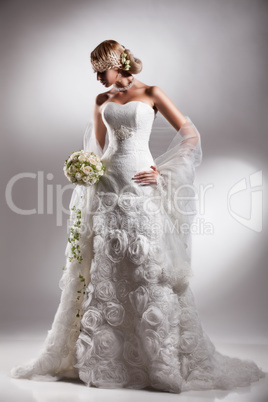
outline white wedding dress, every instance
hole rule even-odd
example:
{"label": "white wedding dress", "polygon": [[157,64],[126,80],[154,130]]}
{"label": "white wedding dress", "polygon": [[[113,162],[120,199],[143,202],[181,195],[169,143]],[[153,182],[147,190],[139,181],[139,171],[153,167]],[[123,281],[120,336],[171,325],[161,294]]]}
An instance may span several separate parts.
{"label": "white wedding dress", "polygon": [[[106,169],[98,184],[89,187],[75,186],[70,206],[73,227],[79,231],[79,239],[74,243],[68,242],[66,250],[66,265],[60,283],[62,291],[60,304],[39,356],[28,364],[12,368],[11,377],[43,380],[55,380],[63,378],[80,378],[86,385],[104,388],[150,388],[177,393],[187,390],[210,389],[229,389],[239,386],[245,386],[265,376],[263,372],[254,362],[226,356],[220,354],[202,328],[189,285],[191,273],[191,237],[189,228],[195,216],[195,204],[193,193],[195,170],[202,158],[200,135],[189,118],[176,135],[165,153],[154,160],[148,146],[155,114],[150,106],[140,101],[132,101],[123,105],[112,102],[106,103],[102,111],[103,120],[107,128],[106,144],[103,152],[96,142],[93,126],[89,127],[84,139],[84,147],[99,154]],[[132,180],[133,175],[149,168],[155,164],[161,173],[156,184],[139,184]],[[79,244],[79,250],[72,247]],[[74,256],[82,256],[81,261]]]}

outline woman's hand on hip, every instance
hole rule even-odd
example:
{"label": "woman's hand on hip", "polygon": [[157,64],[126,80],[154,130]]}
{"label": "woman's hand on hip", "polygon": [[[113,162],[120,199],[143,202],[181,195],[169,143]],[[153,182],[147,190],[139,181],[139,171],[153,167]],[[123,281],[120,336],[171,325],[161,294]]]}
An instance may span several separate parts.
{"label": "woman's hand on hip", "polygon": [[133,180],[138,183],[152,183],[156,184],[157,182],[157,176],[160,174],[156,167],[157,166],[151,165],[153,166],[150,166],[153,170],[142,171],[134,175]]}

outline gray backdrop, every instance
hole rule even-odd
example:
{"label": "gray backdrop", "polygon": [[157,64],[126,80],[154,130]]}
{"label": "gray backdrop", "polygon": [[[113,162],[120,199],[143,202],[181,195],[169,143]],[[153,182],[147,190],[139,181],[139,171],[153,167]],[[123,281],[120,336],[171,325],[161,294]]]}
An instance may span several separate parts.
{"label": "gray backdrop", "polygon": [[[1,335],[17,337],[37,331],[43,334],[50,328],[60,297],[59,281],[65,261],[64,253],[67,242],[67,212],[62,213],[61,202],[67,210],[71,194],[71,187],[62,173],[63,162],[71,152],[81,148],[83,134],[91,113],[95,96],[106,89],[97,81],[90,64],[90,52],[104,39],[114,39],[128,48],[143,61],[144,67],[137,79],[149,85],[158,85],[185,115],[190,117],[202,136],[203,162],[196,172],[196,185],[199,193],[196,229],[193,235],[192,263],[193,269],[192,288],[204,327],[213,340],[267,343],[267,209],[266,183],[267,161],[267,66],[266,29],[267,1],[238,0],[162,1],[137,0],[133,2],[111,1],[62,1],[10,0],[1,2],[1,143],[1,304]],[[161,134],[162,121],[160,117],[154,122],[158,128],[150,143],[153,155],[157,155],[165,149],[175,132],[164,138]],[[15,206],[23,210],[34,210],[27,215],[15,210]]]}

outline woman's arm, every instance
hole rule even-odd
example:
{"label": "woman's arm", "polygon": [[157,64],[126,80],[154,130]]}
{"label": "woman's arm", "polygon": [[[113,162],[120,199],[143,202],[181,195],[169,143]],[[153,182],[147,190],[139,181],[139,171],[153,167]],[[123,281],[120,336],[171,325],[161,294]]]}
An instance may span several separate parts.
{"label": "woman's arm", "polygon": [[[187,144],[189,151],[195,148],[196,144],[199,139],[198,135],[188,122],[186,118],[177,108],[174,104],[162,90],[157,86],[152,86],[150,89],[150,95],[155,105],[160,112],[167,120],[176,130],[177,132],[180,131],[180,134],[186,139],[183,139],[184,143]],[[157,183],[158,176],[160,173],[155,165],[150,167],[154,170],[143,171],[136,174],[133,178],[135,182],[152,183]],[[181,130],[182,126],[184,128]]]}
{"label": "woman's arm", "polygon": [[181,127],[181,126],[187,122],[187,120],[185,116],[180,112],[174,104],[162,90],[157,86],[152,86],[150,89],[150,93],[154,104],[160,112],[176,130],[178,132]]}
{"label": "woman's arm", "polygon": [[[155,105],[163,116],[167,119],[172,126],[178,131],[188,122],[186,118],[177,108],[174,104],[162,90],[157,86],[151,86],[151,95],[154,101]],[[181,130],[180,135],[181,133],[182,137],[186,135],[191,137],[186,140],[188,144],[194,147],[198,141],[198,136],[194,129],[191,129],[190,125],[188,125],[186,130]]]}
{"label": "woman's arm", "polygon": [[105,139],[107,128],[104,123],[102,119],[101,111],[102,109],[102,103],[100,103],[100,98],[99,94],[96,98],[95,102],[93,115],[94,117],[94,128],[96,140],[97,140],[101,148],[103,149],[105,144]]}

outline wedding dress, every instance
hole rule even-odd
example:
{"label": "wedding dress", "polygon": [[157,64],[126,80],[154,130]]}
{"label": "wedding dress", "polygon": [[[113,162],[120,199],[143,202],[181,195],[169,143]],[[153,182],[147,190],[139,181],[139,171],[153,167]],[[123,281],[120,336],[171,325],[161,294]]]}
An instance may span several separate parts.
{"label": "wedding dress", "polygon": [[[155,115],[154,110],[147,104],[140,101],[131,101],[123,105],[112,102],[106,103],[102,110],[102,117],[107,128],[106,143],[103,151],[97,142],[94,133],[94,125],[89,126],[84,139],[84,148],[99,154],[106,169],[99,182],[89,187],[75,186],[70,204],[72,228],[79,228],[79,250],[75,254],[72,243],[68,241],[66,249],[66,265],[60,282],[61,300],[52,325],[39,356],[25,365],[11,369],[11,377],[43,380],[55,380],[63,378],[80,378],[86,385],[104,388],[150,388],[177,393],[188,390],[209,389],[231,389],[238,386],[245,386],[265,376],[263,372],[254,362],[225,356],[218,352],[202,327],[189,284],[191,273],[191,244],[190,227],[195,215],[195,199],[193,195],[195,168],[200,164],[202,157],[200,134],[189,118],[177,133],[165,153],[154,159],[148,146]],[[156,165],[161,174],[155,184],[136,183],[132,178],[136,173],[149,169],[151,165]],[[74,257],[82,255],[82,261]]]}

